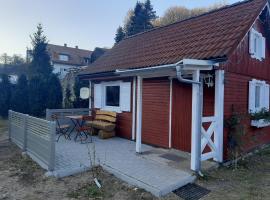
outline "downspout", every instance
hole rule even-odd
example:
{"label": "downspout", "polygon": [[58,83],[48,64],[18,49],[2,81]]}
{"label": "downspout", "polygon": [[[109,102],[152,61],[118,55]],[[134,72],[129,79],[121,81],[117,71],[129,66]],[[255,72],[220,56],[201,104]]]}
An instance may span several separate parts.
{"label": "downspout", "polygon": [[182,71],[181,66],[177,65],[176,67],[177,77],[178,81],[181,82],[191,84],[196,84],[201,85],[201,82],[199,82],[183,78],[182,75]]}
{"label": "downspout", "polygon": [[[201,133],[202,119],[202,110],[203,104],[202,106],[203,95],[202,90],[203,92],[203,86],[202,81],[195,81],[183,78],[182,75],[182,71],[181,66],[177,65],[176,67],[177,77],[178,81],[181,82],[193,85],[194,84],[199,85],[199,100],[198,111],[200,116],[197,122],[198,132],[199,133]],[[201,171],[201,149],[202,148],[198,148],[197,156],[198,154],[199,156],[199,163],[197,168],[196,171],[197,172],[199,176],[203,176],[202,172]],[[200,147],[201,143],[200,142],[199,147]]]}

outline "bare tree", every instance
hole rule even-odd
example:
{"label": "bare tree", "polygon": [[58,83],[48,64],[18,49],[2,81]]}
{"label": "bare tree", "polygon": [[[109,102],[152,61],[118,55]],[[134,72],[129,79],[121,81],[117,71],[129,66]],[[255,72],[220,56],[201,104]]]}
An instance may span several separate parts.
{"label": "bare tree", "polygon": [[222,1],[214,4],[208,7],[202,7],[190,9],[187,8],[182,6],[175,6],[168,8],[163,16],[155,20],[153,24],[155,25],[153,26],[162,26],[166,25],[180,21],[187,19],[191,17],[197,16],[199,15],[210,11],[221,7],[227,5],[227,4],[226,0],[224,0]]}
{"label": "bare tree", "polygon": [[18,54],[14,54],[11,58],[11,64],[18,65],[25,63],[25,59],[20,55]]}
{"label": "bare tree", "polygon": [[3,65],[9,64],[10,64],[10,63],[12,59],[11,57],[6,54],[8,53],[3,53],[0,57],[0,63],[5,64]]}

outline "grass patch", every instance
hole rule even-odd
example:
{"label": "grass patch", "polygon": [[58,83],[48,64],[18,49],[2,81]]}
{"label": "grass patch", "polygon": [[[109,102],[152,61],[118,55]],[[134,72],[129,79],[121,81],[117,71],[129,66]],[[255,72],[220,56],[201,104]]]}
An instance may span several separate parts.
{"label": "grass patch", "polygon": [[104,194],[103,190],[98,188],[94,183],[90,183],[92,184],[87,184],[78,189],[67,194],[67,197],[72,198],[78,199],[85,198],[89,198],[102,199]]}
{"label": "grass patch", "polygon": [[19,181],[21,181],[26,184],[30,184],[31,185],[35,183],[40,176],[40,175],[44,173],[44,171],[40,168],[38,164],[33,161],[27,156],[26,155],[24,156],[17,154],[17,155],[13,157],[9,160],[11,168],[12,169],[13,167],[13,172],[12,176],[17,176],[19,177]]}

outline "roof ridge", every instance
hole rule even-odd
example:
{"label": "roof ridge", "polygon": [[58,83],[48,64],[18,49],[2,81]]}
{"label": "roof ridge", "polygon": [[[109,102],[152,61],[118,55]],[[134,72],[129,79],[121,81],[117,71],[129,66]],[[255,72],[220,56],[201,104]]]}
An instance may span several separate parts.
{"label": "roof ridge", "polygon": [[[223,6],[219,8],[212,10],[209,11],[196,16],[195,16],[185,19],[169,24],[162,26],[152,28],[152,29],[141,32],[127,37],[122,40],[126,40],[137,36],[140,35],[153,31],[159,29],[165,28],[176,24],[185,22],[186,21],[192,20],[196,18],[197,18],[210,14],[226,9],[236,6],[250,2],[254,1],[256,0],[242,0],[244,1],[239,1],[232,4]],[[268,1],[266,0],[265,0],[263,1]]]}
{"label": "roof ridge", "polygon": [[86,51],[93,52],[93,50],[84,49],[80,48],[73,47],[65,46],[54,44],[48,43],[48,45],[50,45],[64,48],[69,48],[73,49]]}

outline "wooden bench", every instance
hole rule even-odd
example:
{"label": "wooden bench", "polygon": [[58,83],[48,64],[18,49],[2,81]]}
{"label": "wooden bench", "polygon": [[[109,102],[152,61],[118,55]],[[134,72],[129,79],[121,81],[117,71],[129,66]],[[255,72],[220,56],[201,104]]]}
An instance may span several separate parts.
{"label": "wooden bench", "polygon": [[116,118],[117,115],[116,112],[112,112],[108,111],[97,110],[95,114],[95,117],[93,121],[90,121],[86,123],[91,126],[94,130],[95,131],[93,132],[98,131],[98,136],[103,139],[105,139],[110,138],[115,136]]}

